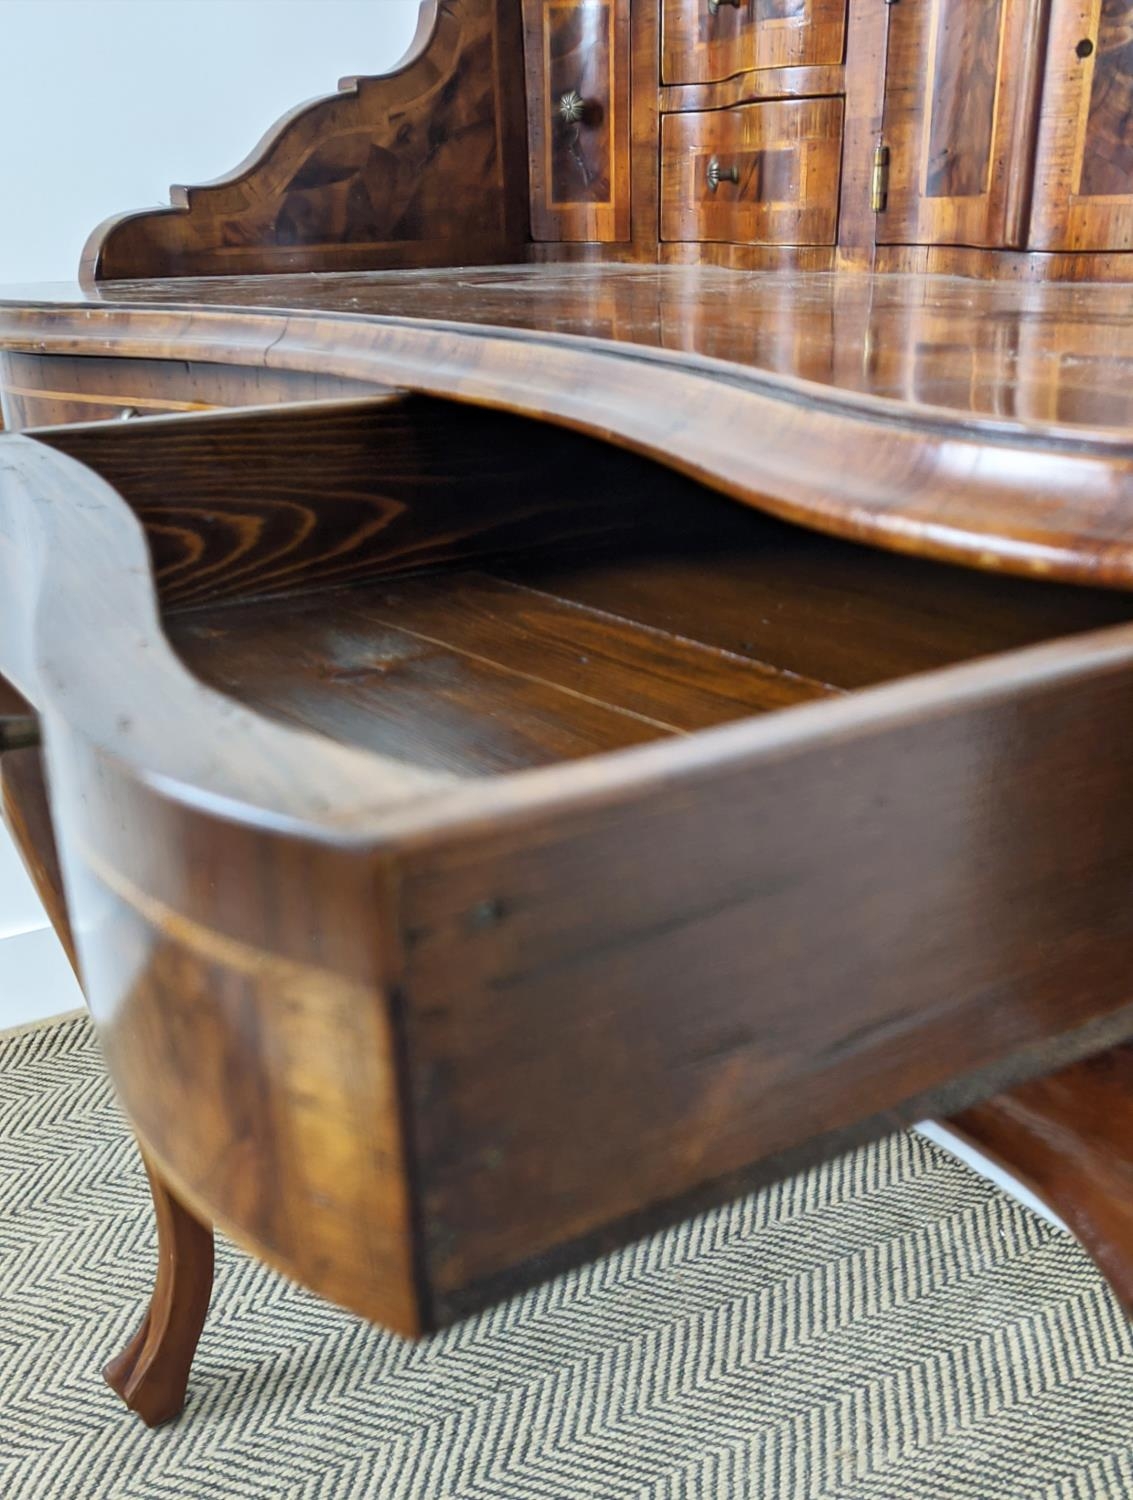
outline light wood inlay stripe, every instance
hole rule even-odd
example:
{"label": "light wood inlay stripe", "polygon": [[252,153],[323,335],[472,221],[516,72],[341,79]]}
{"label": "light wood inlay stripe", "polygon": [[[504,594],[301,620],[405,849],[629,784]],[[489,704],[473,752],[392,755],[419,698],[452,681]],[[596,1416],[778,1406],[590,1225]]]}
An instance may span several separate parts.
{"label": "light wood inlay stripe", "polygon": [[206,411],[218,409],[214,403],[161,400],[139,396],[102,393],[95,394],[37,388],[30,388],[8,384],[3,388],[10,394],[36,399],[51,399],[102,406],[136,407],[159,411]]}

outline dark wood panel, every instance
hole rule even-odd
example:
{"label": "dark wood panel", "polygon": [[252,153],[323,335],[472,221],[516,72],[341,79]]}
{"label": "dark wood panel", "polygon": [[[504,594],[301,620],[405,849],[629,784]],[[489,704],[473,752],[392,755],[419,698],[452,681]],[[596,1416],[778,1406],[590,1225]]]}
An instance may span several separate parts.
{"label": "dark wood panel", "polygon": [[122,443],[117,423],[43,431],[40,440],[94,468],[122,494],[145,525],[165,604],[276,593],[387,573],[415,571],[454,558],[503,556],[528,550],[613,544],[649,516],[660,530],[695,531],[700,499],[718,508],[722,503],[677,473],[568,431],[464,406],[416,398],[357,402],[330,410],[316,406],[261,412],[202,415],[189,424],[174,417],[133,425],[130,442]]}
{"label": "dark wood panel", "polygon": [[887,202],[877,221],[877,242],[1004,247],[1023,245],[1027,229],[1039,84],[1046,28],[1047,0],[907,0],[889,10],[883,139],[889,150],[890,175]]}
{"label": "dark wood panel", "polygon": [[929,124],[926,195],[933,198],[979,197],[988,191],[998,85],[1002,0],[984,0],[971,11],[946,6],[940,14]]}
{"label": "dark wood panel", "polygon": [[[586,608],[556,594],[543,575],[557,575],[558,564],[529,561],[516,569],[519,581],[469,571],[383,586],[365,607],[372,617],[390,627],[407,629],[420,638],[445,641],[478,658],[506,666],[515,673],[557,686],[567,695],[609,704],[671,732],[687,732],[828,695],[828,685],[779,669],[773,661],[762,662],[607,611]],[[622,561],[625,572],[648,573],[655,563],[636,549]],[[716,523],[720,516],[709,505],[705,523]],[[755,529],[755,546],[760,544],[761,527]]]}
{"label": "dark wood panel", "polygon": [[1074,252],[1123,251],[1133,250],[1133,153],[1130,146],[1130,130],[1133,125],[1133,10],[1126,0],[1093,0],[1089,3],[1053,7],[1044,85],[1037,160],[1035,205],[1029,243],[1035,249]]}
{"label": "dark wood panel", "polygon": [[[611,131],[611,83],[613,60],[611,41],[615,7],[607,0],[573,0],[550,7],[547,29],[548,101],[551,111],[551,201],[555,204],[608,204],[612,200],[613,142]],[[559,104],[573,93],[577,94],[582,112],[577,120],[566,119]]]}
{"label": "dark wood panel", "polygon": [[709,537],[689,538],[680,549],[648,558],[630,556],[547,563],[535,569],[516,567],[508,574],[585,606],[766,663],[810,680],[850,689],[1133,618],[1133,601],[1127,595],[984,577],[975,572],[891,556],[841,543],[763,518],[751,528],[740,511],[735,524],[714,516],[715,549]]}
{"label": "dark wood panel", "polygon": [[[600,700],[598,684],[590,693],[566,693],[540,675],[497,662],[466,645],[462,632],[442,625],[440,635],[422,633],[412,604],[370,587],[331,597],[318,596],[177,618],[168,627],[176,651],[200,680],[270,716],[432,771],[470,775],[500,774],[645,742],[672,732],[671,726]],[[460,579],[449,579],[447,589],[460,590]]]}
{"label": "dark wood panel", "polygon": [[[618,240],[629,236],[629,12],[626,0],[540,0],[534,9],[530,48],[533,182],[533,233],[539,239]],[[564,102],[574,97],[578,118],[564,118]]]}
{"label": "dark wood panel", "polygon": [[1129,0],[1102,0],[1100,20],[1086,129],[1080,190],[1083,196],[1122,196],[1133,192],[1133,3]]}
{"label": "dark wood panel", "polygon": [[177,615],[166,623],[174,648],[199,679],[268,715],[435,770],[468,775],[498,774],[609,750],[785,707],[830,694],[826,685],[602,611],[587,609],[536,586],[540,570],[529,567],[525,587],[475,572],[448,572],[419,580],[358,586],[347,592]]}
{"label": "dark wood panel", "polygon": [[850,699],[763,719],[764,753],[751,759],[724,741],[679,788],[658,774],[629,785],[593,775],[590,795],[493,824],[482,805],[464,830],[439,831],[410,856],[401,887],[409,946],[404,978],[429,1275],[447,1314],[495,1292],[518,1264],[595,1235],[620,1216],[726,1179],[749,1164],[871,1117],[878,1128],[915,1117],[936,1094],[948,1114],[1029,1072],[1041,1072],[1130,1033],[1128,954],[1133,935],[1126,876],[1133,853],[1133,797],[1122,728],[1133,706],[1128,660],[1113,660],[1080,677],[1056,670],[1078,646],[1033,660],[965,668],[926,699],[909,683],[872,698]]}
{"label": "dark wood panel", "polygon": [[844,83],[845,109],[838,262],[862,271],[873,265],[879,224],[873,205],[873,176],[875,149],[883,137],[889,33],[892,8],[881,0],[855,0],[854,20],[847,33]]}
{"label": "dark wood panel", "polygon": [[532,232],[536,240],[615,241],[630,238],[630,0],[525,0],[524,12],[531,171]]}
{"label": "dark wood panel", "polygon": [[244,164],[209,186],[171,189],[172,209],[121,215],[97,229],[84,251],[85,274],[92,279],[346,269],[390,265],[486,262],[518,258],[527,239],[526,148],[519,8],[513,0],[427,0],[410,54],[389,76],[345,79],[338,95],[297,108],[278,123]]}
{"label": "dark wood panel", "polygon": [[756,103],[729,110],[668,115],[662,121],[661,235],[663,240],[712,240],[791,245],[832,245],[836,238],[842,114],[841,100],[827,99]]}

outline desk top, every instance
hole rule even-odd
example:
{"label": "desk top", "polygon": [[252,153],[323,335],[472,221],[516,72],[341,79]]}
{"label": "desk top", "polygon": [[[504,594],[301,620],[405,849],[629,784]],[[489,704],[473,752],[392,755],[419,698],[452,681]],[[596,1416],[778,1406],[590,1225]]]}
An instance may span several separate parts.
{"label": "desk top", "polygon": [[324,370],[529,414],[591,432],[656,457],[747,503],[836,534],[980,567],[1133,587],[1133,295],[1119,285],[989,282],[950,277],[839,272],[747,272],[707,266],[556,265],[131,282],[7,289],[0,296],[0,347],[54,353],[176,358]]}

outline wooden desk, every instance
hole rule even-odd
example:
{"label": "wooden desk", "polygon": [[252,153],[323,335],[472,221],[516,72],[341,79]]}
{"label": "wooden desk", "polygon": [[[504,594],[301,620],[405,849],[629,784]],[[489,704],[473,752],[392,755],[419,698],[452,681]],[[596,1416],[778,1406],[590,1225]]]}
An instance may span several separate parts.
{"label": "wooden desk", "polygon": [[[808,3],[779,18],[717,12],[703,44],[681,0],[609,4],[455,0],[426,21],[407,66],[295,113],[232,178],[97,232],[81,287],[9,292],[0,302],[0,378],[10,432],[0,439],[0,668],[40,713],[67,904],[46,843],[39,764],[24,750],[5,778],[9,811],[74,943],[110,1070],[147,1156],[165,1253],[150,1319],[108,1376],[150,1422],[178,1410],[208,1294],[212,1222],[329,1298],[413,1335],[661,1222],[928,1112],[948,1116],[1045,1190],[1133,1302],[1128,1111],[1133,791],[1126,741],[1133,699],[1133,336],[1121,195],[1070,187],[1054,166],[1061,113],[1113,54],[1068,77],[1058,7],[1007,7],[957,6],[948,35],[926,23],[932,6]],[[865,211],[879,128],[918,151],[927,67],[948,98],[947,48],[968,27],[977,62],[1023,50],[1009,87],[990,91],[986,140],[897,161]],[[571,9],[571,47],[543,44]]]}

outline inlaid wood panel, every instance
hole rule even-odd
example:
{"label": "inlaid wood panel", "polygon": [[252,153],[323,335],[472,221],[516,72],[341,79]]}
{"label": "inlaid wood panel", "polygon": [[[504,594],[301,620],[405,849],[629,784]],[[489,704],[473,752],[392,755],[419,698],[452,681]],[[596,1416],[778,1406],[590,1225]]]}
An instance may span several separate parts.
{"label": "inlaid wood panel", "polygon": [[1133,0],[1073,0],[1053,10],[1040,124],[1035,199],[1030,241],[1031,248],[1068,251],[1133,250]]}
{"label": "inlaid wood panel", "polygon": [[533,237],[537,240],[617,241],[630,238],[629,0],[527,0],[524,10],[528,103]]}
{"label": "inlaid wood panel", "polygon": [[412,264],[479,264],[516,258],[526,240],[525,127],[518,0],[424,0],[417,34],[407,55],[389,75],[342,79],[338,93],[290,111],[236,170],[208,185],[171,188],[172,208],[118,215],[94,231],[83,253],[84,271],[89,280],[289,271],[326,271]]}
{"label": "inlaid wood panel", "polygon": [[694,240],[793,245],[832,245],[836,237],[842,113],[841,99],[811,99],[753,104],[729,110],[665,116],[662,128],[662,240]]}
{"label": "inlaid wood panel", "polygon": [[969,24],[962,24],[963,16],[946,13],[941,19],[932,85],[925,194],[931,198],[969,198],[981,195],[986,189],[990,167],[1003,9],[1003,0],[986,0],[976,9]]}
{"label": "inlaid wood panel", "polygon": [[714,11],[707,0],[664,0],[662,19],[662,76],[665,83],[692,83],[723,79],[750,69],[837,64],[842,61],[846,12],[846,0],[742,0],[738,6],[723,0]]}
{"label": "inlaid wood panel", "polygon": [[1045,21],[1045,0],[903,0],[890,11],[883,136],[889,149],[890,179],[886,207],[878,217],[877,242],[1012,247],[1024,244],[1041,46]]}

